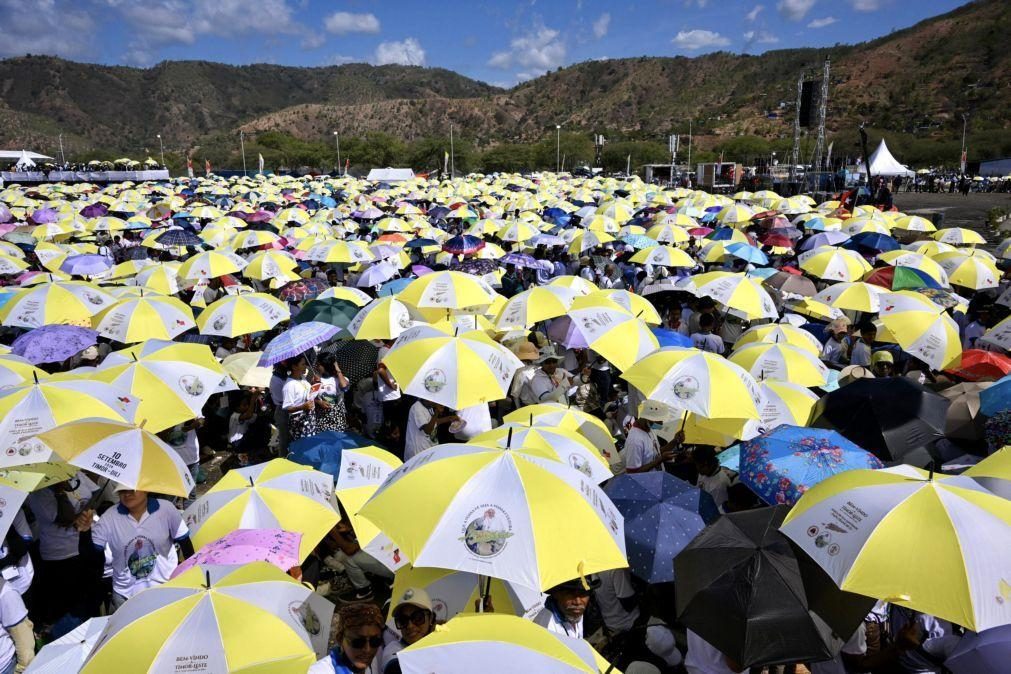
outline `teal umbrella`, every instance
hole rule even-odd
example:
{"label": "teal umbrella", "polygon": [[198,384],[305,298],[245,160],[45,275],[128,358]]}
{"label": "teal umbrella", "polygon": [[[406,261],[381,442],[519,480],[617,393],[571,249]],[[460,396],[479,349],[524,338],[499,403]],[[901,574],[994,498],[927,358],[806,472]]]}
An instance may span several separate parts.
{"label": "teal umbrella", "polygon": [[345,329],[358,312],[360,308],[350,301],[337,298],[313,299],[305,304],[291,322],[299,324],[311,321],[324,323]]}

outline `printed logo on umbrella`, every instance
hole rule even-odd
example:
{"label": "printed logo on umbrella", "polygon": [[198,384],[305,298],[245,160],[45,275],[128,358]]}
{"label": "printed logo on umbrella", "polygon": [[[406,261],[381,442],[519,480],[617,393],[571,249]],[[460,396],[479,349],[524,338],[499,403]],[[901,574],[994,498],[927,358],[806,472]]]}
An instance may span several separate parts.
{"label": "printed logo on umbrella", "polygon": [[443,370],[436,368],[426,373],[423,380],[423,385],[426,391],[433,393],[437,393],[443,389],[447,383],[447,376]]}
{"label": "printed logo on umbrella", "polygon": [[697,378],[691,375],[687,375],[673,382],[671,389],[673,394],[678,398],[682,400],[690,400],[698,394],[701,388],[700,384]]}
{"label": "printed logo on umbrella", "polygon": [[505,548],[509,538],[513,537],[513,529],[510,516],[498,505],[481,505],[471,511],[466,518],[467,523],[459,540],[463,541],[466,548],[474,555],[484,558],[491,558],[500,554]]}

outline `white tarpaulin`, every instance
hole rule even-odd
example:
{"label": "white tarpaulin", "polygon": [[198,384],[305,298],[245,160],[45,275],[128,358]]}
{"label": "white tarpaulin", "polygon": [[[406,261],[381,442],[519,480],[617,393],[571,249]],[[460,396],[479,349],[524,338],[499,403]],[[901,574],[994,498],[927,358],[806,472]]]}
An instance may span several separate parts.
{"label": "white tarpaulin", "polygon": [[367,179],[370,181],[381,182],[395,182],[399,181],[410,180],[415,177],[412,169],[408,168],[388,168],[377,168],[371,169]]}
{"label": "white tarpaulin", "polygon": [[870,158],[870,171],[873,176],[913,176],[914,172],[898,162],[890,152],[883,138],[878,147],[872,154]]}
{"label": "white tarpaulin", "polygon": [[23,171],[36,166],[34,162],[26,151],[23,150],[20,157],[15,165],[15,169],[19,171]]}

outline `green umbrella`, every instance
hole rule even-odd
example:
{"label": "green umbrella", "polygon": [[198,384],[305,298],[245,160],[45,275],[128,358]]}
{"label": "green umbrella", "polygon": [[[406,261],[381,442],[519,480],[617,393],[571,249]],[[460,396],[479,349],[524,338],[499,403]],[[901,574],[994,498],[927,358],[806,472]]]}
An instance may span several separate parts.
{"label": "green umbrella", "polygon": [[358,312],[360,308],[350,301],[336,298],[313,299],[305,304],[293,320],[294,323],[302,323],[313,321],[325,323],[345,329]]}

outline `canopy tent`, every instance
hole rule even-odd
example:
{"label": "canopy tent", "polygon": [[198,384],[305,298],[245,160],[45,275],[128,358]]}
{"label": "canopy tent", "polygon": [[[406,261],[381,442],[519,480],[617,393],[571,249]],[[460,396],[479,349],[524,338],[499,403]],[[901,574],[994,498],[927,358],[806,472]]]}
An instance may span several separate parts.
{"label": "canopy tent", "polygon": [[42,160],[49,160],[53,159],[52,157],[34,152],[30,152],[23,150],[0,150],[0,163],[11,161],[18,161],[25,157],[33,161]]}
{"label": "canopy tent", "polygon": [[415,177],[412,169],[408,168],[375,168],[371,169],[367,179],[370,181],[381,182],[395,182],[411,180]]}
{"label": "canopy tent", "polygon": [[915,175],[913,171],[900,163],[895,159],[889,150],[884,139],[882,139],[878,147],[872,154],[870,158],[870,171],[873,176],[911,176]]}

